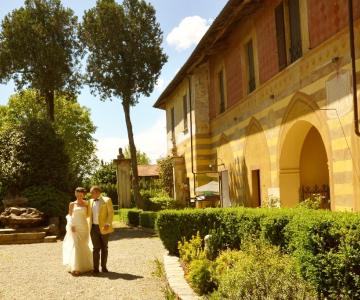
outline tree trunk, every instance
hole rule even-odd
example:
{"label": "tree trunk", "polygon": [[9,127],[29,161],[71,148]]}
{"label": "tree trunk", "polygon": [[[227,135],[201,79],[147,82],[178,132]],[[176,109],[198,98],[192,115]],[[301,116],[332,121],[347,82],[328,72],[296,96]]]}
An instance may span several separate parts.
{"label": "tree trunk", "polygon": [[52,122],[54,122],[55,119],[54,114],[54,91],[46,91],[45,94],[45,100],[47,107],[47,111],[49,120]]}
{"label": "tree trunk", "polygon": [[125,99],[123,103],[123,107],[127,129],[129,144],[131,159],[132,173],[133,179],[132,183],[134,199],[137,207],[139,208],[143,208],[143,203],[139,190],[139,184],[138,173],[137,164],[136,147],[134,141],[132,126],[131,120],[130,117],[130,107],[127,103],[131,102]]}

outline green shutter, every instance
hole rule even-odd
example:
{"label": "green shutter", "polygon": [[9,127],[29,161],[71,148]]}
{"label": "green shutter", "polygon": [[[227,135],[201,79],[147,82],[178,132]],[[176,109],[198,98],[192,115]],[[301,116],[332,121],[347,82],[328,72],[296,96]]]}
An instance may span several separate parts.
{"label": "green shutter", "polygon": [[223,113],[225,110],[225,98],[224,81],[224,74],[222,69],[218,74],[219,85],[220,107],[219,106],[220,113]]}
{"label": "green shutter", "polygon": [[279,70],[281,70],[286,67],[287,63],[286,46],[285,26],[284,21],[284,6],[282,1],[275,9],[276,34],[277,40],[278,60],[279,66]]}
{"label": "green shutter", "polygon": [[256,86],[255,75],[254,56],[253,45],[253,41],[251,40],[247,43],[246,48],[247,55],[248,75],[248,89],[249,93],[255,90]]}
{"label": "green shutter", "polygon": [[299,0],[289,0],[288,4],[289,6],[289,12],[290,34],[290,40],[291,38],[290,47],[291,61],[293,62],[295,61],[302,56],[302,49],[301,30],[300,13]]}

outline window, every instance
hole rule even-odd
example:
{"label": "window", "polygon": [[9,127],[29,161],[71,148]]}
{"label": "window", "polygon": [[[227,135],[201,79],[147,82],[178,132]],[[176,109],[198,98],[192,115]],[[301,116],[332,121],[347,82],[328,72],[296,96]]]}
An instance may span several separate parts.
{"label": "window", "polygon": [[[302,43],[301,30],[300,11],[299,0],[287,0],[281,2],[275,9],[275,14],[276,30],[278,53],[279,68],[280,70],[286,67],[287,64],[295,61],[302,56]],[[288,56],[290,60],[288,62]],[[287,49],[289,51],[287,54]]]}
{"label": "window", "polygon": [[183,114],[184,128],[184,132],[187,132],[188,130],[188,117],[187,119],[188,113],[187,96],[188,95],[184,95],[183,98]]}
{"label": "window", "polygon": [[248,88],[248,92],[250,93],[255,90],[256,86],[255,71],[254,58],[253,41],[251,40],[245,45],[247,64],[247,70]]}
{"label": "window", "polygon": [[285,24],[284,21],[284,6],[282,2],[275,8],[276,33],[277,38],[278,58],[279,66],[279,70],[281,70],[286,67],[287,63],[286,46]]}
{"label": "window", "polygon": [[218,74],[219,93],[219,112],[222,113],[225,111],[225,94],[224,77],[224,73],[223,68]]}
{"label": "window", "polygon": [[289,17],[290,37],[290,52],[291,62],[295,61],[302,56],[302,49],[301,32],[300,15],[299,0],[288,0]]}
{"label": "window", "polygon": [[170,116],[171,120],[170,118],[171,126],[171,131],[173,143],[175,140],[175,115],[174,108],[175,107],[171,108]]}

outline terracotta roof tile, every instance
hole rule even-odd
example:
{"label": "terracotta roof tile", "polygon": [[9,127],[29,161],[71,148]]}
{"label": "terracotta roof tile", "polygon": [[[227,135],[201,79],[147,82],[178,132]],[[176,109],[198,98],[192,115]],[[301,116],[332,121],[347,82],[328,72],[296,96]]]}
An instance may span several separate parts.
{"label": "terracotta roof tile", "polygon": [[159,176],[159,166],[157,165],[138,165],[138,176],[141,177],[154,177]]}

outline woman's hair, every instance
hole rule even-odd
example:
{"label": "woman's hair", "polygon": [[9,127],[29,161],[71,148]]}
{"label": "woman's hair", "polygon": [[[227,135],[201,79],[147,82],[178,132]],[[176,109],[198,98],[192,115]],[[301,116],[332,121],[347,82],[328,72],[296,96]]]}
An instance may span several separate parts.
{"label": "woman's hair", "polygon": [[75,190],[75,192],[85,193],[86,195],[86,189],[82,187],[77,187]]}

